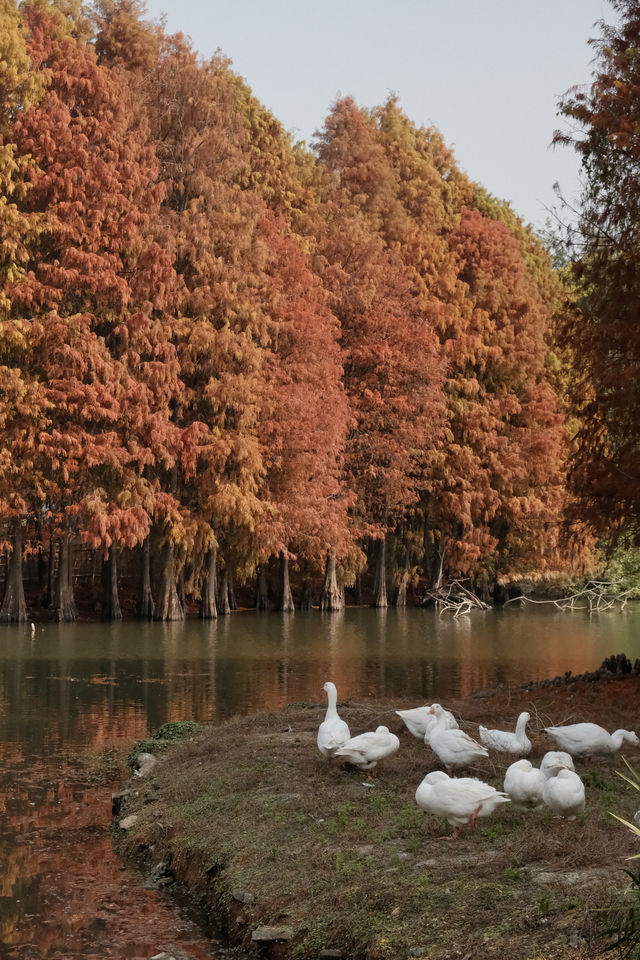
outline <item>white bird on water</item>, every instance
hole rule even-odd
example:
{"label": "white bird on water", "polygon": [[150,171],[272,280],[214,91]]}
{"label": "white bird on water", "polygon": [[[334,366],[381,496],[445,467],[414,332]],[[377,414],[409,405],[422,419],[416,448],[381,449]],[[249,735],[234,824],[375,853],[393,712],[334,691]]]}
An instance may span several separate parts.
{"label": "white bird on water", "polygon": [[337,688],[333,682],[329,681],[324,684],[323,689],[327,694],[328,703],[324,721],[319,726],[317,737],[318,750],[328,759],[334,756],[336,751],[346,743],[351,737],[349,728],[346,722],[340,718],[337,709]]}
{"label": "white bird on water", "polygon": [[34,622],[31,622],[31,636],[33,637],[35,634],[35,630],[36,630]]}

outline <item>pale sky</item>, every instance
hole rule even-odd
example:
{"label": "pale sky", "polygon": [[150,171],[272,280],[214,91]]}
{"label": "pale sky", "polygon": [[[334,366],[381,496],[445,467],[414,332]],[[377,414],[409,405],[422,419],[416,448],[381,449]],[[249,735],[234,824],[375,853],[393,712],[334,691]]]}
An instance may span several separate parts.
{"label": "pale sky", "polygon": [[577,196],[579,161],[572,149],[548,146],[561,121],[557,114],[557,99],[572,85],[590,82],[593,51],[586,41],[597,33],[593,23],[614,18],[607,0],[382,0],[164,0],[147,0],[148,14],[154,18],[165,12],[169,32],[181,31],[191,37],[195,48],[206,58],[221,48],[258,97],[296,138],[310,142],[337,96],[352,95],[360,106],[371,107],[383,102],[391,91],[398,95],[401,107],[416,124],[438,128],[462,169],[496,196],[509,200],[518,214],[538,228],[544,225],[547,207],[556,204],[552,187],[557,180],[568,199]]}

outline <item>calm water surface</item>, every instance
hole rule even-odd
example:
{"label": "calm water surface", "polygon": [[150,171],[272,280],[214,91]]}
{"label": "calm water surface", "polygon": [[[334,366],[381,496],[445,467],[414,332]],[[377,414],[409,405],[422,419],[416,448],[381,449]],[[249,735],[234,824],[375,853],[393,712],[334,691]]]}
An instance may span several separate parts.
{"label": "calm water surface", "polygon": [[167,720],[192,719],[207,721],[299,701],[323,702],[322,685],[329,677],[337,683],[340,699],[395,698],[409,704],[467,695],[474,689],[594,669],[611,653],[625,652],[632,660],[640,655],[640,609],[594,616],[528,608],[481,612],[455,621],[431,611],[352,609],[325,617],[316,611],[291,615],[241,613],[210,623],[37,625],[34,637],[29,627],[0,627],[0,956],[22,958],[148,958],[164,950],[183,950],[198,960],[217,955],[190,921],[157,892],[144,890],[139,876],[112,856],[109,837],[110,789],[80,782],[76,757],[145,736]]}

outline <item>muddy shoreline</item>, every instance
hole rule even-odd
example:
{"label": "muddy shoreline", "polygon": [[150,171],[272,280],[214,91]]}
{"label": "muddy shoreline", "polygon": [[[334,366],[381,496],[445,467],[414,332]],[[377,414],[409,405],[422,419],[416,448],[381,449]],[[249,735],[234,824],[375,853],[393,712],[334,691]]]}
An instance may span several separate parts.
{"label": "muddy shoreline", "polygon": [[[170,885],[174,883],[203,908],[211,929],[242,956],[371,960],[406,957],[443,960],[475,955],[543,960],[594,957],[608,944],[609,907],[624,900],[626,858],[636,851],[633,837],[609,816],[610,809],[629,818],[640,805],[640,799],[615,773],[624,766],[619,758],[600,758],[576,766],[586,786],[587,810],[575,823],[554,820],[549,813],[523,815],[511,810],[486,820],[477,834],[464,833],[456,843],[441,842],[450,831],[445,823],[422,813],[414,803],[415,788],[426,772],[439,766],[431,751],[408,734],[393,710],[416,704],[376,701],[338,705],[353,733],[385,723],[401,737],[401,751],[374,771],[372,787],[359,772],[326,764],[315,747],[315,733],[324,713],[324,704],[293,704],[278,711],[204,727],[194,738],[159,753],[157,766],[144,777],[132,780],[115,822],[134,816],[127,830],[114,828],[116,849]],[[568,675],[517,688],[476,691],[474,697],[446,703],[473,736],[479,723],[507,728],[522,708],[531,711],[532,762],[553,746],[542,726],[588,718],[610,729],[640,727],[640,666],[612,657],[590,676]],[[494,754],[472,773],[499,787],[509,760]],[[633,766],[640,766],[639,748],[622,751]]]}

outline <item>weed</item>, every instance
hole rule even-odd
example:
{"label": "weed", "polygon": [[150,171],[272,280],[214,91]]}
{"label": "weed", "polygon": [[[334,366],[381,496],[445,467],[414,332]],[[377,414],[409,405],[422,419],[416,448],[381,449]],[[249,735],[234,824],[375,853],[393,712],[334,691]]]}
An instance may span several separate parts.
{"label": "weed", "polygon": [[201,728],[196,721],[188,720],[186,721],[173,721],[163,724],[152,737],[140,740],[135,743],[127,756],[127,766],[132,770],[136,767],[138,754],[146,752],[153,753],[166,749],[170,745],[183,741],[191,737]]}
{"label": "weed", "polygon": [[581,774],[581,779],[586,789],[595,789],[604,793],[611,793],[614,789],[614,784],[602,775],[598,769],[591,769]]}
{"label": "weed", "polygon": [[159,728],[153,736],[153,739],[157,741],[163,741],[175,743],[191,737],[200,729],[200,725],[196,721],[190,720],[182,721],[171,721],[164,724]]}
{"label": "weed", "polygon": [[399,835],[403,837],[413,833],[423,825],[424,821],[424,813],[413,803],[406,803],[400,810],[396,819]]}
{"label": "weed", "polygon": [[548,916],[551,911],[551,905],[550,900],[547,894],[541,894],[537,899],[536,904],[538,911],[541,916]]}
{"label": "weed", "polygon": [[622,902],[610,912],[610,925],[608,933],[614,937],[614,942],[608,949],[617,949],[621,958],[640,958],[640,870],[634,872],[628,870],[624,872],[629,876],[631,883],[626,892],[629,903]]}
{"label": "weed", "polygon": [[345,852],[337,852],[335,860],[335,870],[339,879],[344,880],[350,880],[363,874],[366,866],[371,866],[373,862],[370,857],[361,858]]}
{"label": "weed", "polygon": [[495,821],[490,824],[481,828],[479,832],[482,837],[493,840],[504,837],[506,829],[505,824],[500,821]]}
{"label": "weed", "polygon": [[335,820],[342,831],[346,828],[349,817],[354,812],[355,808],[354,804],[350,802],[345,802],[336,812]]}
{"label": "weed", "polygon": [[[609,932],[615,935],[615,944],[622,958],[640,958],[640,869],[635,871],[625,870],[631,882],[626,892],[629,903],[622,903],[614,909],[613,918],[613,926]],[[630,775],[617,772],[619,777],[636,790],[640,792],[640,775],[624,757],[624,762]],[[615,814],[610,814],[626,826],[630,832],[636,836],[640,836],[640,827],[637,823],[633,823]],[[627,859],[639,859],[640,854],[635,854]]]}
{"label": "weed", "polygon": [[374,791],[369,794],[369,806],[372,811],[380,814],[387,810],[390,804],[389,800],[383,793]]}

